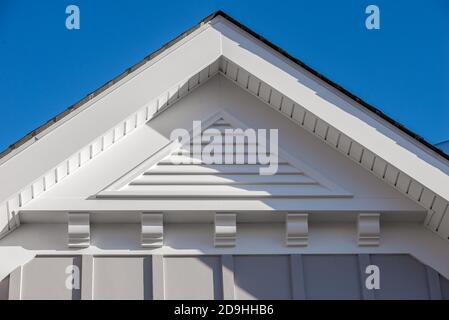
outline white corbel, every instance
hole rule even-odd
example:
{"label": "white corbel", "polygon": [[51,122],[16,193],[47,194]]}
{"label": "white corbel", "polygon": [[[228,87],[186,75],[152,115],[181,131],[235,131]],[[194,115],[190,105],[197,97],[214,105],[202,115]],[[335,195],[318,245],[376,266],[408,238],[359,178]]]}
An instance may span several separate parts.
{"label": "white corbel", "polygon": [[287,213],[286,218],[286,246],[308,246],[308,214]]}
{"label": "white corbel", "polygon": [[358,215],[357,227],[358,229],[358,246],[378,246],[380,243],[380,213],[362,213]]}
{"label": "white corbel", "polygon": [[141,215],[141,245],[144,247],[155,248],[163,246],[163,213],[143,212]]}
{"label": "white corbel", "polygon": [[235,246],[236,240],[236,234],[237,230],[236,225],[236,213],[215,213],[215,225],[214,245],[217,247],[231,247]]}
{"label": "white corbel", "polygon": [[73,248],[85,248],[90,246],[90,214],[85,212],[68,212],[68,247]]}

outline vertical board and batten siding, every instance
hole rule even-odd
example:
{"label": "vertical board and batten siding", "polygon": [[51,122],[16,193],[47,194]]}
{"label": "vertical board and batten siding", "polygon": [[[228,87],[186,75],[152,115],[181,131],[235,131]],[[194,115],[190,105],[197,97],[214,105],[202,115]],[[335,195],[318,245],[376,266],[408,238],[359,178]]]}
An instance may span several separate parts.
{"label": "vertical board and batten siding", "polygon": [[362,299],[362,284],[359,277],[355,276],[360,273],[358,258],[356,255],[336,255],[332,256],[324,255],[309,255],[303,256],[304,282],[305,291],[308,299]]}
{"label": "vertical board and batten siding", "polygon": [[94,257],[92,283],[93,281],[93,299],[107,300],[124,299],[136,300],[153,298],[152,290],[152,260],[150,256],[142,257],[129,257],[125,258],[110,256],[112,257]]}
{"label": "vertical board and batten siding", "polygon": [[[47,300],[79,300],[81,297],[81,289],[75,289],[69,290],[66,285],[67,280],[71,274],[67,268],[73,265],[77,267],[81,274],[81,256],[43,256],[35,258],[23,266],[21,271],[20,288],[20,297],[24,300],[34,300],[38,299]],[[12,285],[12,281],[10,281],[10,286]]]}
{"label": "vertical board and batten siding", "polygon": [[[440,275],[435,270],[404,254],[355,254],[334,255],[330,254],[308,255],[213,255],[191,256],[72,256],[61,257],[39,256],[0,282],[0,299],[102,299],[287,299],[449,299],[449,281]],[[65,285],[68,275],[65,269],[73,263],[81,269],[81,290],[68,290]],[[366,275],[365,270],[367,265],[377,265],[380,270],[380,290],[367,290],[365,286]]]}
{"label": "vertical board and batten siding", "polygon": [[190,299],[197,300],[212,299],[219,300],[223,299],[222,270],[221,260],[219,256],[179,257],[164,257],[163,264],[164,293],[165,299],[173,300],[180,299]]}
{"label": "vertical board and batten siding", "polygon": [[0,204],[0,238],[2,237],[20,225],[18,213],[23,206],[57,184],[61,181],[75,172],[85,164],[97,156],[127,135],[182,98],[204,83],[209,79],[218,73],[219,59],[217,61],[206,67],[190,78],[183,81],[159,96],[159,97],[130,116],[102,135],[32,183],[24,188],[4,202]]}
{"label": "vertical board and batten siding", "polygon": [[430,290],[423,290],[427,287],[430,289],[430,284],[427,277],[427,267],[409,256],[403,255],[394,256],[384,255],[371,255],[371,263],[378,266],[381,271],[381,286],[382,290],[377,291],[375,296],[379,299],[394,299],[400,296],[404,299],[430,299]]}
{"label": "vertical board and batten siding", "polygon": [[373,173],[377,177],[391,185],[428,210],[428,214],[424,222],[427,227],[444,238],[449,239],[449,202],[436,194],[373,153],[335,128],[329,125],[304,108],[265,83],[223,56],[219,65],[219,72],[239,86],[280,112],[323,141]]}
{"label": "vertical board and batten siding", "polygon": [[447,300],[449,300],[449,280],[440,275],[439,276],[439,281],[442,295],[442,299]]}
{"label": "vertical board and batten siding", "polygon": [[249,256],[234,256],[234,270],[235,292],[235,299],[239,300],[256,299],[292,299],[290,259],[288,255],[280,256],[273,256],[269,255],[263,256]]}
{"label": "vertical board and batten siding", "polygon": [[0,300],[8,300],[9,296],[9,276],[7,276],[7,277],[0,281]]}

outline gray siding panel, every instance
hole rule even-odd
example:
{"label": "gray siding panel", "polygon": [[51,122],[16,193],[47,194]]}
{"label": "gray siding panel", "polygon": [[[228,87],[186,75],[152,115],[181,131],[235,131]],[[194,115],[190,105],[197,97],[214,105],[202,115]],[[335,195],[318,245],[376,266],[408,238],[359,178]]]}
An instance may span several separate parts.
{"label": "gray siding panel", "polygon": [[305,279],[306,299],[361,299],[361,287],[359,277],[359,269],[358,260],[356,255],[304,255],[303,259]]}
{"label": "gray siding panel", "polygon": [[234,256],[234,271],[236,299],[291,299],[292,295],[290,269],[290,261],[289,256],[270,256]]}
{"label": "gray siding panel", "polygon": [[[11,298],[18,299],[80,299],[82,290],[84,299],[238,299],[442,299],[449,300],[449,281],[432,269],[409,255],[403,254],[362,254],[358,255],[346,254],[341,255],[323,254],[303,255],[270,255],[160,256],[87,256],[38,256],[0,282],[0,300]],[[380,290],[371,290],[365,289],[365,282],[368,276],[365,272],[367,265],[375,265],[379,267],[380,275]],[[69,265],[76,265],[80,270],[80,280],[85,278],[81,284],[81,289],[68,289],[65,284],[70,276],[66,271]],[[93,262],[89,264],[85,263],[89,257]]]}
{"label": "gray siding panel", "polygon": [[221,300],[223,296],[222,279],[222,268],[220,256],[201,256],[197,257],[164,257],[164,279],[165,299],[192,299],[213,300],[211,299]]}
{"label": "gray siding panel", "polygon": [[447,300],[449,300],[449,280],[440,275],[439,277],[441,290],[442,292],[442,299]]}
{"label": "gray siding panel", "polygon": [[426,267],[421,263],[409,255],[371,255],[371,263],[378,266],[380,269],[380,290],[375,290],[376,299],[430,299],[429,290],[427,278]]}
{"label": "gray siding panel", "polygon": [[8,300],[9,296],[9,276],[6,277],[6,278],[1,281],[0,282],[0,300]]}

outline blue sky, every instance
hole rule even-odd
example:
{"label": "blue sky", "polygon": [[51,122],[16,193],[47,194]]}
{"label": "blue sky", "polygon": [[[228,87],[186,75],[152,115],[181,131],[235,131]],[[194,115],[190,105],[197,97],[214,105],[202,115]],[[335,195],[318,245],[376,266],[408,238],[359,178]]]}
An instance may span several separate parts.
{"label": "blue sky", "polygon": [[[0,106],[1,112],[0,151],[79,100],[187,29],[215,10],[221,9],[293,55],[433,143],[449,139],[449,0],[410,1],[392,0],[299,1],[199,0],[182,1],[102,0],[45,1],[0,0]],[[381,30],[367,30],[365,26],[365,8],[370,4],[376,4],[381,10]],[[81,12],[81,29],[69,31],[65,26],[65,8],[71,4],[77,5]]]}

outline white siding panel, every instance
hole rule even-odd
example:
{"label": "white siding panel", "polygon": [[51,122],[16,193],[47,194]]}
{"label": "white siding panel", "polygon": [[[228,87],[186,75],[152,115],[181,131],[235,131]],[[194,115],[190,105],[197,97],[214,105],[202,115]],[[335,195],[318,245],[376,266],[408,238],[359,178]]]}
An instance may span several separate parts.
{"label": "white siding panel", "polygon": [[80,270],[81,257],[37,257],[23,267],[22,284],[22,299],[45,299],[65,300],[80,299],[80,290],[75,288],[73,289],[66,287],[66,280],[68,277],[67,268],[74,266]]}
{"label": "white siding panel", "polygon": [[94,257],[94,286],[94,299],[131,299],[136,300],[151,299],[152,295],[152,269],[150,257]]}

